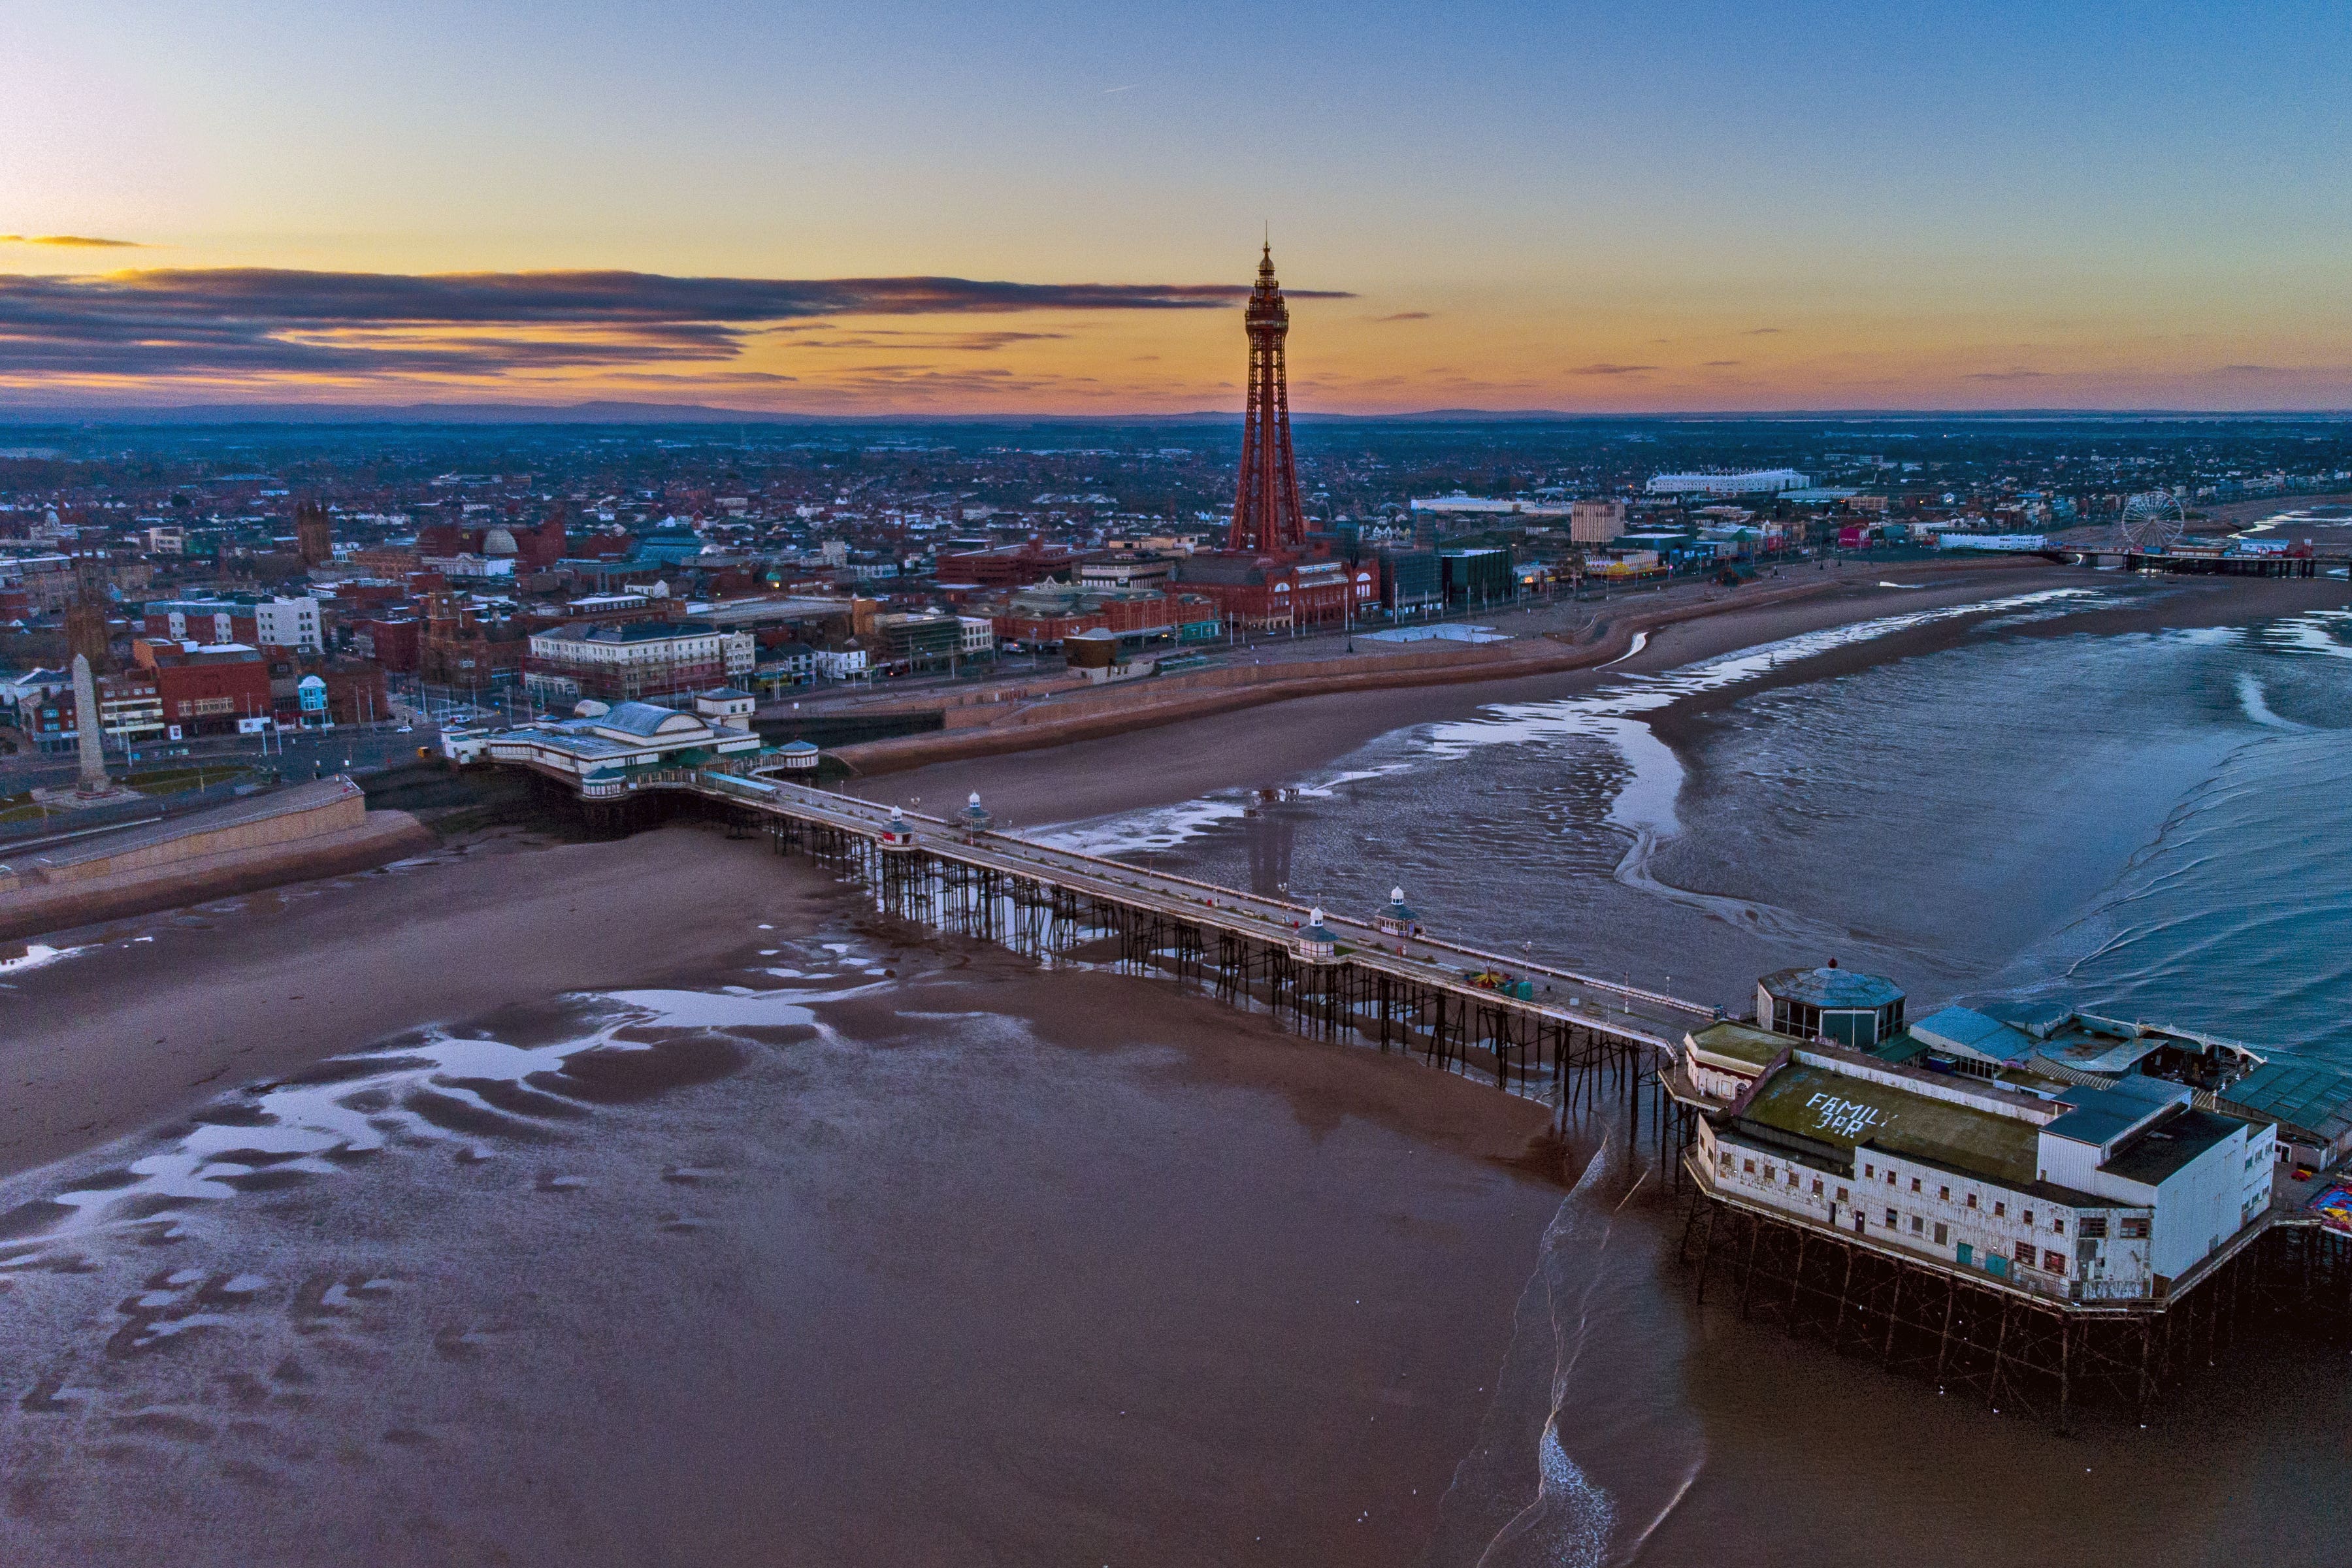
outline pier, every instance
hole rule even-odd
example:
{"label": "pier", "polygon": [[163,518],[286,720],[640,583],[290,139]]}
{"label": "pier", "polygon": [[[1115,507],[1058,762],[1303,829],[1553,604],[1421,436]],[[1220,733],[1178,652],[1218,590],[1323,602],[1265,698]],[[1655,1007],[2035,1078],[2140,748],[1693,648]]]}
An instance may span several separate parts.
{"label": "pier", "polygon": [[1297,1035],[1417,1054],[1430,1066],[1549,1104],[1560,1129],[1618,1126],[1685,1203],[1680,1254],[1698,1305],[1726,1289],[1738,1314],[2001,1410],[2069,1426],[2084,1405],[2104,1405],[2144,1421],[2158,1401],[2224,1357],[2242,1332],[2260,1325],[2296,1326],[2352,1341],[2352,1239],[2294,1204],[2262,1211],[2191,1270],[2145,1297],[2095,1299],[2020,1274],[1958,1267],[1892,1233],[1818,1222],[1749,1200],[1713,1166],[1717,1124],[1748,1103],[1699,1087],[1693,1037],[1728,1024],[1723,1008],[1430,934],[1400,902],[1366,919],[997,832],[975,799],[959,819],[916,813],[771,775],[791,765],[771,753],[707,764],[577,777],[524,763],[575,799],[594,829],[618,834],[685,814],[709,817],[864,886],[882,912],[1043,959],[1095,963],[1171,980],[1263,1015]]}
{"label": "pier", "polygon": [[1600,1107],[1604,1093],[1622,1094],[1629,1125],[1638,1137],[1646,1119],[1670,1168],[1692,1114],[1663,1089],[1685,1032],[1722,1016],[1710,1005],[1428,934],[1415,923],[1349,915],[1051,846],[994,829],[974,814],[955,822],[737,769],[671,768],[573,786],[593,826],[618,832],[692,802],[742,832],[764,835],[777,854],[802,853],[871,889],[884,911],[1040,957],[1095,958],[1132,973],[1162,974],[1269,1015],[1278,1026],[1303,1035],[1421,1054],[1430,1065],[1554,1104],[1561,1120]]}

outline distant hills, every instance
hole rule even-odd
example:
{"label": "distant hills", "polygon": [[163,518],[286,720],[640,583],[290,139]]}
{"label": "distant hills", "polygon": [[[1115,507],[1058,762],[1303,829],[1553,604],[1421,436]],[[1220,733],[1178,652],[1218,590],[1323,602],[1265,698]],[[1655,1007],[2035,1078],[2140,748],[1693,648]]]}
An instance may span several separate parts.
{"label": "distant hills", "polygon": [[[701,405],[602,400],[573,404],[425,402],[404,404],[255,403],[140,404],[27,400],[0,401],[0,426],[115,426],[352,425],[494,426],[504,425],[760,425],[763,426],[1084,425],[1114,426],[1233,424],[1242,417],[1239,409],[1119,415],[984,414],[816,414],[735,409]],[[2131,423],[2189,420],[2241,424],[2343,419],[2352,411],[2246,412],[2036,408],[1968,411],[1848,409],[1696,412],[1592,412],[1444,408],[1381,415],[1293,413],[1297,424],[1562,423],[1897,422],[1981,423],[2052,420]]]}

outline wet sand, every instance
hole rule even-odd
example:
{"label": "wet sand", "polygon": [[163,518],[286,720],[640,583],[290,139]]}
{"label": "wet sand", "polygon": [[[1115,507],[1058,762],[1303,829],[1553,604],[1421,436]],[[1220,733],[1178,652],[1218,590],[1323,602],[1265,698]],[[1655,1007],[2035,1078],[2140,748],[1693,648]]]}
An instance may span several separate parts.
{"label": "wet sand", "polygon": [[[824,889],[769,858],[742,875],[748,847],[703,832],[674,828],[613,844],[529,847],[500,837],[408,868],[289,887],[217,904],[43,938],[54,945],[103,944],[121,962],[71,958],[0,980],[0,1073],[14,1091],[0,1108],[0,1173],[22,1169],[157,1121],[241,1080],[266,1077],[407,1026],[481,1014],[506,1001],[697,973],[741,955],[746,912],[789,928]],[[2346,600],[2345,585],[2330,581],[2127,579],[2059,568],[2000,565],[1921,589],[1885,589],[1866,568],[1832,595],[1801,604],[1727,612],[1664,629],[1635,656],[1612,668],[1477,685],[1340,695],[1258,708],[1102,741],[928,768],[854,788],[942,810],[973,789],[1013,828],[1177,803],[1237,783],[1284,784],[1396,727],[1460,716],[1488,703],[1554,697],[1829,626],[2053,586],[2087,586],[2129,593],[2134,602],[2017,627],[2006,635],[2042,637],[2237,624]],[[1810,680],[1952,646],[1975,622],[1964,617],[1838,649],[1757,681],[1660,710],[1650,721],[1672,743],[1712,707],[1771,685]]]}
{"label": "wet sand", "polygon": [[[1009,952],[916,936],[752,844],[672,829],[637,872],[655,888],[775,880],[777,905],[735,896],[701,942],[740,955],[669,977],[693,992],[633,994],[676,1016],[643,1037],[724,1046],[617,1094],[533,1075],[528,1094],[467,1079],[508,1113],[485,1119],[406,1091],[426,1119],[362,1161],[168,1210],[178,1223],[78,1242],[76,1257],[1,1278],[0,1356],[24,1384],[0,1409],[0,1555],[14,1563],[1022,1563],[1405,1564],[1416,1561],[1489,1399],[1533,1250],[1562,1196],[1544,1109],[1394,1056],[1297,1039],[1213,1001],[1105,973],[1043,973]],[[583,1037],[594,1016],[548,996],[564,963],[514,954],[499,1007],[462,1032],[527,1047]],[[812,1006],[824,1028],[748,1023],[737,987],[838,996]],[[78,992],[97,1006],[141,987],[138,953],[89,955]],[[451,1006],[447,990],[370,979],[376,1019]],[[84,1182],[121,1184],[100,1163],[170,1152],[186,1127],[82,1159]],[[506,875],[578,887],[581,872],[548,851],[506,857]],[[863,990],[806,976],[815,940],[840,936],[860,952],[839,963]],[[359,969],[369,944],[316,933],[309,961]],[[500,909],[416,915],[455,944]],[[65,1189],[63,1170],[20,1175],[5,1197]]]}
{"label": "wet sand", "polygon": [[[845,923],[903,973],[900,984],[818,1009],[832,1032],[738,1030],[729,1074],[500,1135],[396,1149],[359,1171],[207,1215],[143,1258],[95,1258],[87,1304],[64,1300],[79,1273],[9,1279],[9,1366],[0,1552],[11,1562],[798,1562],[1411,1563],[1439,1524],[1438,1497],[1475,1444],[1531,1258],[1560,1197],[1540,1109],[1370,1051],[1297,1041],[1216,1004],[1113,975],[1040,974],[1011,956],[881,926],[838,889],[751,844],[681,827],[613,845],[502,848],[111,929],[106,948],[11,976],[0,995],[1,1165],[11,1171],[182,1114],[219,1091],[433,1019],[520,1041],[564,1037],[563,991],[761,984],[764,948]],[[1617,670],[1284,705],[1119,741],[935,772],[942,805],[972,786],[1040,821],[1171,801],[1235,782],[1235,756],[1277,783],[1400,724],[1567,690],[1831,624],[2049,585],[2026,568],[1928,591],[1849,589],[1839,600],[1678,626]],[[1777,1507],[1822,1506],[1763,1461],[1756,1476],[1727,1462],[1652,1542],[1660,1562],[1701,1556]],[[2345,597],[2342,584],[2163,584],[2098,628],[2238,623]],[[1773,1451],[1788,1409],[1822,1397],[1815,1359],[1708,1324],[1707,1340],[1757,1376],[1752,1429],[1717,1417],[1714,1440]],[[122,1313],[183,1268],[215,1282],[249,1273],[265,1286],[207,1307],[220,1325],[117,1358]],[[1649,1299],[1654,1260],[1635,1254],[1624,1309],[1670,1360],[1681,1318]],[[1932,1395],[1856,1378],[1843,1415],[1921,1413]],[[382,1277],[387,1300],[322,1321],[312,1288]],[[1873,662],[1929,649],[1960,622],[1826,657]],[[1675,1375],[1633,1381],[1623,1430],[1646,1432]],[[1991,1474],[2020,1440],[1995,1424],[1965,1473]],[[1910,1518],[1905,1549],[1931,1551],[1935,1521]],[[2055,1471],[2063,1447],[2025,1438],[2039,1468]],[[2066,637],[2084,616],[2011,633]],[[1003,787],[956,779],[999,768]],[[1628,1470],[1657,1457],[1628,1441]]]}
{"label": "wet sand", "polygon": [[162,1121],[244,1081],[281,1074],[405,1027],[482,1015],[509,1001],[702,973],[747,951],[754,922],[799,921],[821,888],[717,834],[673,828],[616,843],[541,846],[509,834],[385,870],[294,885],[184,910],[42,936],[45,945],[94,950],[0,978],[0,1173],[22,1170]]}

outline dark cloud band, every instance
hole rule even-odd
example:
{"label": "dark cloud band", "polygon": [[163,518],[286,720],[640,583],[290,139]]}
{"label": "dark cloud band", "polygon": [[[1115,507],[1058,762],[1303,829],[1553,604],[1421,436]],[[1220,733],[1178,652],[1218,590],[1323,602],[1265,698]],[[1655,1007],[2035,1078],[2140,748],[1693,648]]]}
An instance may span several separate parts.
{"label": "dark cloud band", "polygon": [[[154,269],[88,276],[0,276],[0,374],[151,376],[284,374],[492,375],[509,372],[733,359],[753,333],[811,319],[1221,308],[1244,298],[1247,288],[1234,285],[1031,284],[935,277],[800,280],[674,277],[618,271],[394,275],[254,268]],[[1018,342],[1024,333],[971,333],[975,346]],[[1301,298],[1348,296],[1293,290]]]}
{"label": "dark cloud band", "polygon": [[30,236],[9,234],[0,236],[0,244],[15,244],[68,248],[146,248],[141,242],[105,237],[73,235]]}

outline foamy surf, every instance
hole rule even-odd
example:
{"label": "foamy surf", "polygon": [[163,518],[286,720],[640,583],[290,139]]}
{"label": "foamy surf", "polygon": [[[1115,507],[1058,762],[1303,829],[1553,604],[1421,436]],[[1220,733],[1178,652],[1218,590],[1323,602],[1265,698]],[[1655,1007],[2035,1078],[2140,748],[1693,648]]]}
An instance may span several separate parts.
{"label": "foamy surf", "polygon": [[[1636,839],[1625,867],[1628,884],[1664,892],[1663,885],[1640,880],[1652,849],[1680,831],[1672,808],[1684,779],[1681,765],[1640,717],[1706,691],[1739,684],[1769,673],[1780,664],[1959,616],[1994,612],[2042,610],[2101,595],[2094,589],[2057,588],[1874,619],[1803,634],[1684,666],[1659,675],[1628,673],[1590,694],[1539,702],[1488,705],[1474,718],[1437,723],[1376,741],[1338,769],[1297,782],[1282,793],[1314,797],[1329,795],[1348,784],[1393,776],[1437,762],[1461,760],[1485,746],[1552,742],[1577,735],[1606,741],[1630,766],[1630,779],[1609,816]],[[1248,815],[1255,793],[1234,789],[1159,808],[1076,822],[1030,835],[1055,847],[1108,857],[1173,849]],[[1794,918],[1745,904],[1717,912],[1751,925]],[[1393,746],[1398,736],[1408,738],[1405,755],[1368,765],[1364,753]],[[1647,647],[1648,634],[1641,631],[1626,652],[1601,668],[1624,662]]]}
{"label": "foamy surf", "polygon": [[1688,1489],[1700,1468],[1701,1441],[1686,1418],[1658,1414],[1633,1388],[1653,1375],[1668,1376],[1680,1358],[1681,1329],[1647,1310],[1661,1250],[1656,1225],[1622,1214],[1638,1196],[1655,1196],[1648,1171],[1637,1170],[1613,1138],[1594,1155],[1556,1213],[1515,1316],[1512,1338],[1475,1447],[1457,1467],[1426,1562],[1430,1568],[1600,1568],[1638,1549]]}

